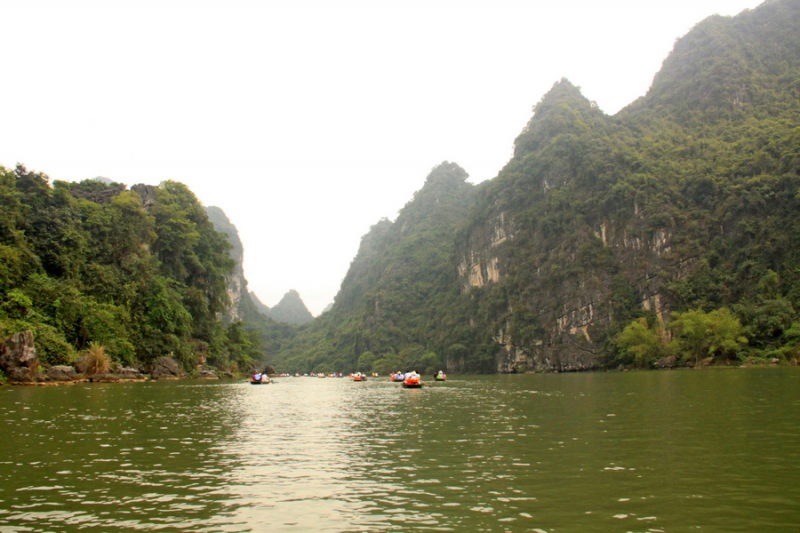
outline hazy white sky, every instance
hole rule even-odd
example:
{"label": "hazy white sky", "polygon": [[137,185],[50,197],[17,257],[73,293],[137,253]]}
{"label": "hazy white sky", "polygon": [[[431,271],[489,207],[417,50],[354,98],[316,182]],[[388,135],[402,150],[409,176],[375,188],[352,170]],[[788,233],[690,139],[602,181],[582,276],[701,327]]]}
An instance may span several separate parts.
{"label": "hazy white sky", "polygon": [[175,180],[188,184],[203,204],[220,206],[238,228],[245,250],[245,276],[265,304],[274,306],[286,291],[295,288],[315,316],[333,299],[363,236],[381,217],[394,218],[435,165],[447,159],[462,165],[475,183],[494,177],[511,156],[513,141],[530,118],[532,106],[562,77],[568,78],[610,115],[644,94],[676,39],[710,14],[732,15],[760,4],[760,0],[558,0],[407,0],[387,2],[373,0],[73,1],[4,0],[0,6],[0,60],[5,75],[0,87],[0,164],[11,168],[18,162],[62,181],[104,176],[129,185]]}

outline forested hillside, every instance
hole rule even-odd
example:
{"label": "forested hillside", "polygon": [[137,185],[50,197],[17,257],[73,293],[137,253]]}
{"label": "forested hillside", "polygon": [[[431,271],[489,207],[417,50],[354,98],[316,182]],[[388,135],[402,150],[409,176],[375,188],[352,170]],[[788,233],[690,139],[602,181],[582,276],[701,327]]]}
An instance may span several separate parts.
{"label": "forested hillside", "polygon": [[751,360],[797,363],[800,341],[800,87],[800,0],[770,0],[735,17],[710,16],[677,41],[647,94],[612,117],[605,114],[566,79],[558,81],[534,108],[533,116],[514,143],[514,156],[494,179],[476,186],[467,182],[467,171],[448,161],[436,167],[394,221],[380,220],[366,234],[330,311],[302,326],[279,323],[259,312],[240,268],[244,253],[235,228],[220,210],[209,208],[220,234],[194,195],[181,183],[166,182],[157,187],[91,181],[50,183],[46,175],[18,166],[14,171],[0,166],[0,338],[25,329],[33,329],[38,355],[45,364],[68,363],[89,345],[101,345],[120,364],[146,366],[162,355],[172,355],[189,371],[203,362],[222,370],[244,369],[260,358],[285,371],[388,371],[395,370],[485,372],[538,370],[558,371],[631,366],[721,364]]}
{"label": "forested hillside", "polygon": [[276,364],[293,370],[342,371],[373,369],[385,373],[405,365],[415,365],[421,370],[442,365],[440,356],[428,348],[437,344],[443,324],[458,325],[452,310],[458,299],[457,274],[453,268],[454,236],[458,223],[463,220],[469,208],[473,186],[466,183],[467,173],[456,164],[445,163],[432,170],[423,187],[401,211],[396,221],[380,220],[362,239],[358,254],[353,261],[332,309],[299,330],[294,340],[287,343],[287,348],[275,357]]}
{"label": "forested hillside", "polygon": [[465,183],[466,173],[452,162],[436,168],[395,222],[379,221],[364,238],[332,309],[304,328],[278,354],[276,361],[290,370],[385,370],[415,368],[423,373],[442,365],[462,371],[576,370],[627,365],[723,363],[755,358],[796,362],[800,338],[800,253],[800,31],[800,1],[774,0],[734,17],[710,16],[677,42],[647,94],[614,116],[607,116],[567,80],[562,80],[535,106],[533,117],[516,140],[514,156],[496,178],[477,187]]}
{"label": "forested hillside", "polygon": [[[236,264],[233,271],[226,276],[227,293],[229,305],[221,317],[225,323],[242,322],[235,327],[243,327],[246,332],[257,332],[258,343],[254,344],[253,349],[256,350],[260,348],[259,365],[270,360],[270,354],[276,353],[287,339],[291,338],[294,331],[290,325],[307,322],[313,319],[297,294],[296,298],[289,297],[288,311],[284,313],[279,309],[277,313],[274,312],[279,306],[271,310],[260,301],[254,292],[248,290],[248,282],[245,277],[243,268],[244,248],[235,225],[231,222],[221,208],[214,206],[205,207],[210,221],[217,231],[226,235],[231,247],[229,254]],[[302,308],[297,307],[296,300]]]}
{"label": "forested hillside", "polygon": [[126,185],[89,180],[78,183],[56,181],[51,185],[47,176],[18,165],[14,171],[0,167],[0,338],[25,329],[33,330],[39,360],[46,365],[67,364],[92,344],[102,347],[117,363],[145,367],[161,356],[171,355],[190,372],[202,361],[226,371],[249,367],[253,358],[262,358],[257,335],[246,332],[241,322],[224,324],[216,318],[229,304],[226,288],[226,276],[232,273],[235,264],[228,251],[231,247],[224,235],[215,231],[204,210],[191,191],[179,182],[164,182],[158,187],[138,185],[127,191]]}

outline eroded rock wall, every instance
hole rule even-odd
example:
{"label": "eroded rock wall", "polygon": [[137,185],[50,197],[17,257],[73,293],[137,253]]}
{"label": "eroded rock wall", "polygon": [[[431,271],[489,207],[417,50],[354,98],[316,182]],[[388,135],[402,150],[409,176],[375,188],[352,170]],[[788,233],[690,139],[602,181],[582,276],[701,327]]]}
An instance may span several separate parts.
{"label": "eroded rock wall", "polygon": [[[620,291],[628,291],[642,308],[652,312],[663,321],[669,315],[670,309],[661,293],[663,273],[669,272],[671,277],[681,277],[688,266],[671,253],[672,234],[664,228],[648,234],[638,214],[621,224],[617,221],[605,220],[596,227],[583,226],[577,234],[581,236],[567,247],[546,248],[535,233],[523,239],[518,238],[521,224],[504,212],[499,212],[482,225],[473,226],[464,247],[459,250],[457,267],[462,293],[468,293],[475,288],[505,296],[507,305],[488,319],[489,327],[495,326],[493,339],[499,347],[496,364],[497,372],[538,371],[576,371],[593,369],[600,365],[600,349],[604,331],[618,318],[614,316],[614,299],[620,296]],[[602,264],[587,263],[580,250],[587,246],[603,249],[592,253],[600,255]],[[554,283],[554,272],[568,271],[558,283]],[[529,253],[520,253],[520,248],[527,248]]]}

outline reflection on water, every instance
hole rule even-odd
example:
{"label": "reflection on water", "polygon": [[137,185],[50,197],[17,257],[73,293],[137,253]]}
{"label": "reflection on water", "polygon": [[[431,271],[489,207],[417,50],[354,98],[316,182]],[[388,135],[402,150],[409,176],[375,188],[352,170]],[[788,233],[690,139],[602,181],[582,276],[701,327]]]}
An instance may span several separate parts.
{"label": "reflection on water", "polygon": [[51,388],[0,387],[0,532],[134,529],[201,531],[441,531],[552,532],[797,531],[800,513],[800,459],[797,444],[800,433],[800,372],[793,369],[755,369],[747,370],[466,377],[411,391],[380,379],[357,384],[347,379],[285,378],[265,387],[231,382],[191,382],[96,384]]}
{"label": "reflection on water", "polygon": [[239,458],[227,451],[225,444],[241,421],[241,413],[234,406],[242,391],[178,384],[133,383],[117,385],[84,385],[49,388],[4,387],[0,392],[0,418],[3,436],[0,458],[0,521],[34,531],[46,531],[67,526],[88,530],[129,529],[147,529],[180,524],[196,530],[199,524],[211,524],[234,509],[236,504],[226,496],[226,473],[239,467]]}

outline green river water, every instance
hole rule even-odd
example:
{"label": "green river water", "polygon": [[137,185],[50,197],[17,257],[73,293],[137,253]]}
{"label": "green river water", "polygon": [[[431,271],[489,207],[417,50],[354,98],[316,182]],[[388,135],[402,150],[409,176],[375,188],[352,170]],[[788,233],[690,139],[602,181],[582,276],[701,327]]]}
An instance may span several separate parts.
{"label": "green river water", "polygon": [[405,390],[381,377],[359,384],[345,378],[280,378],[263,387],[228,381],[191,381],[34,387],[0,387],[0,533],[23,531],[298,531],[634,532],[800,532],[800,368],[755,368],[722,370],[451,377],[449,381],[418,390]]}

